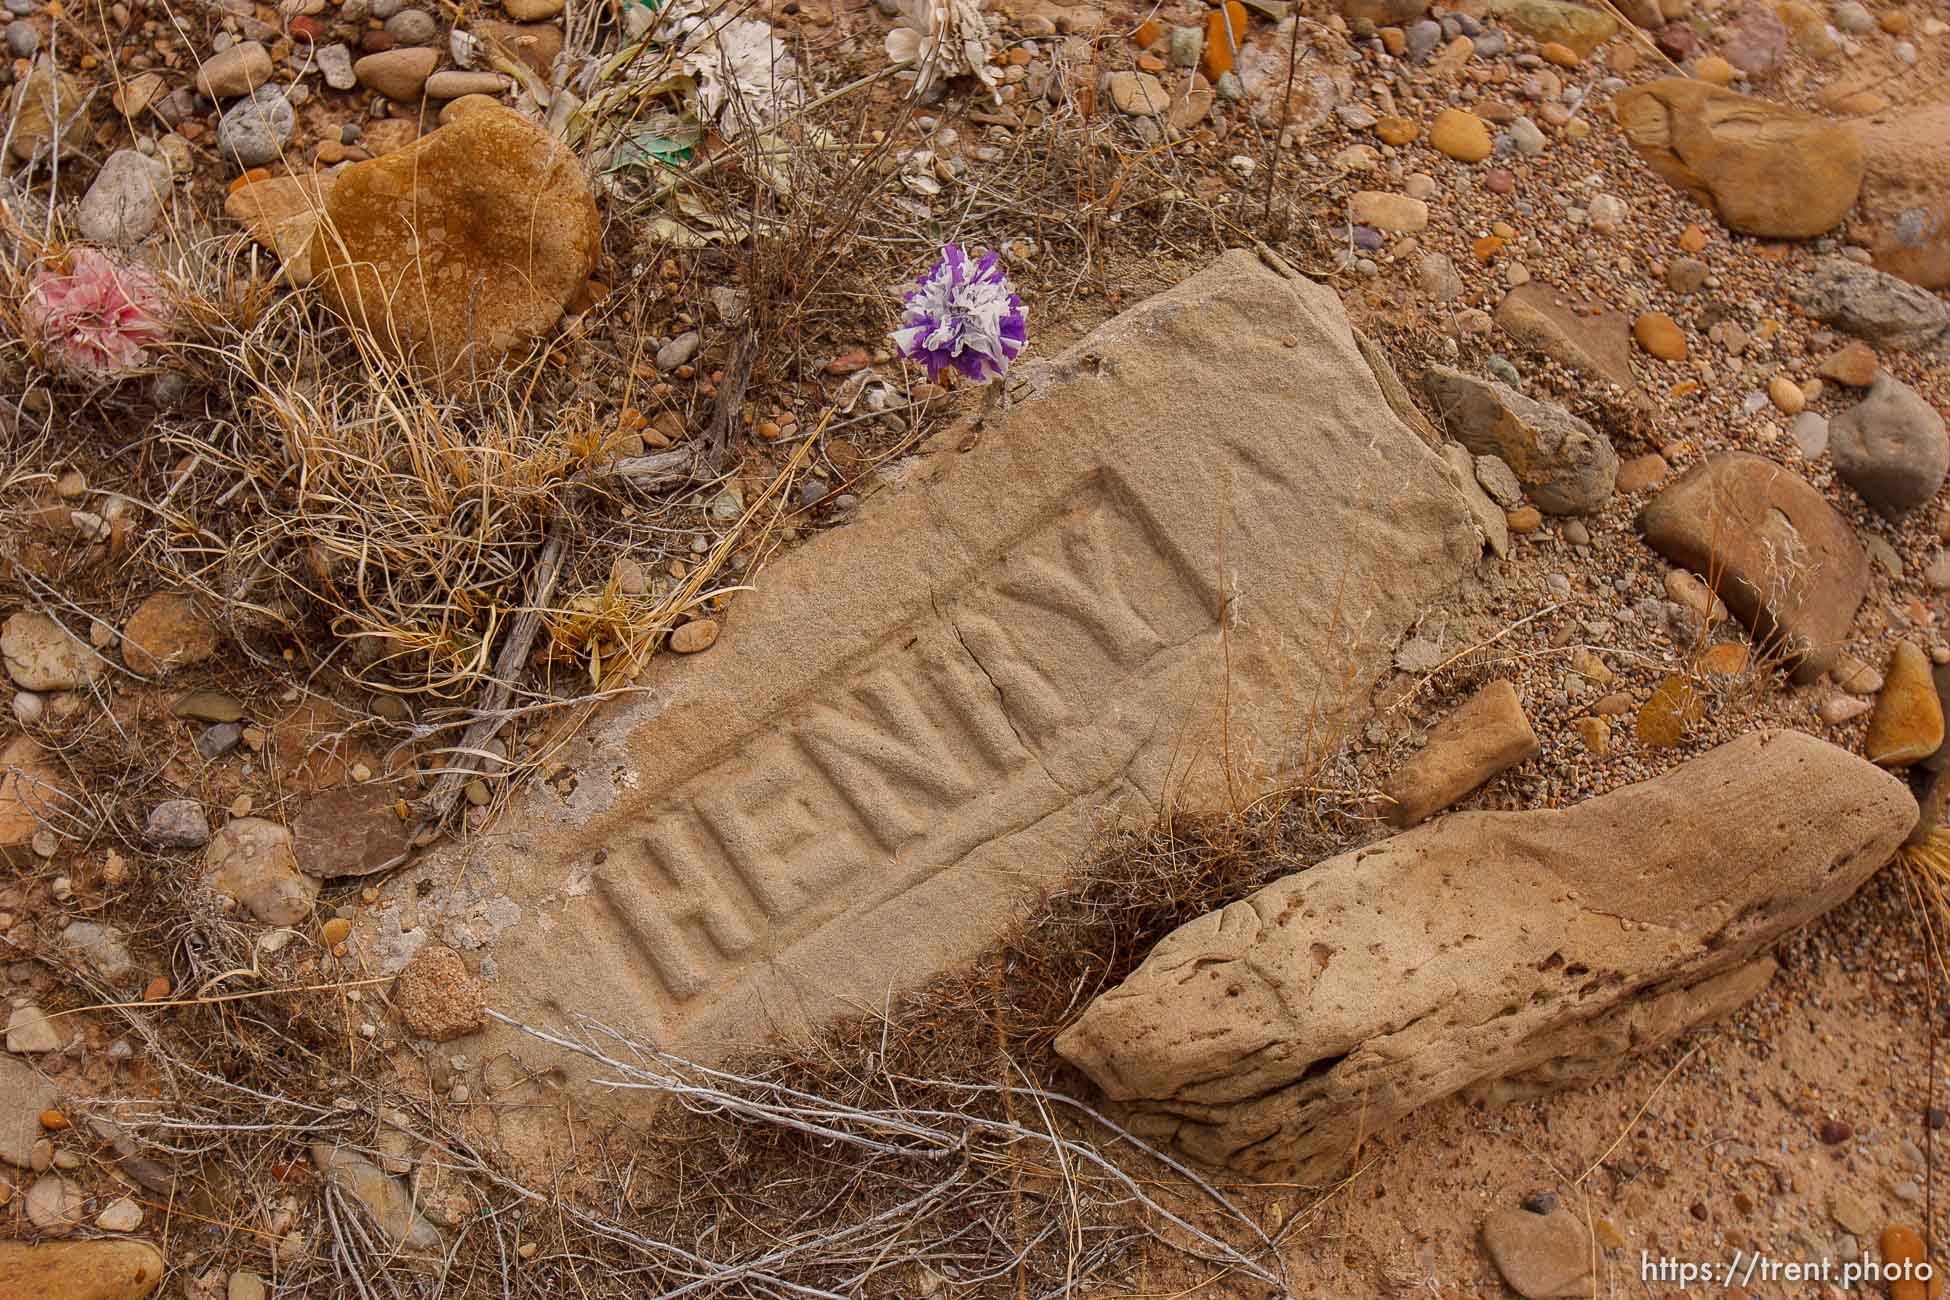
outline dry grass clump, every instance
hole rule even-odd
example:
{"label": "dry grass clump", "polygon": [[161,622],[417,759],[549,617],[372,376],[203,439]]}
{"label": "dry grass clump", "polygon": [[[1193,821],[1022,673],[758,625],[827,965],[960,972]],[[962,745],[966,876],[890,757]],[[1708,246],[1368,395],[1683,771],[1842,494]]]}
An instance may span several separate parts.
{"label": "dry grass clump", "polygon": [[[134,1062],[71,1112],[101,1158],[134,1182],[153,1219],[169,1223],[174,1289],[247,1267],[296,1292],[368,1297],[700,1296],[950,1297],[1094,1295],[1104,1285],[1219,1286],[1225,1295],[1286,1295],[1278,1241],[1312,1221],[1310,1209],[1264,1225],[1235,1193],[1146,1144],[1079,1099],[1089,1092],[1050,1052],[1051,1040],[1098,993],[1123,978],[1165,932],[1341,845],[1291,811],[1179,820],[1149,830],[1118,832],[976,962],[789,1053],[705,1067],[582,1020],[572,1039],[542,1028],[530,1033],[600,1060],[600,1077],[660,1101],[640,1129],[575,1123],[575,1145],[549,1170],[511,1163],[491,1136],[508,1107],[560,1111],[546,1087],[481,1085],[477,1111],[418,1093],[398,1055],[358,1031],[385,991],[299,934],[271,953],[194,897],[193,875],[153,877],[140,889],[149,915],[204,918],[170,934],[172,993],[163,1007],[120,1000],[51,941],[37,954],[92,1003],[84,1028],[95,1061],[118,1034],[134,1046]],[[321,1142],[382,1164],[406,1154],[421,1207],[449,1206],[441,1257],[394,1250],[353,1196],[316,1173],[309,1153]]]}

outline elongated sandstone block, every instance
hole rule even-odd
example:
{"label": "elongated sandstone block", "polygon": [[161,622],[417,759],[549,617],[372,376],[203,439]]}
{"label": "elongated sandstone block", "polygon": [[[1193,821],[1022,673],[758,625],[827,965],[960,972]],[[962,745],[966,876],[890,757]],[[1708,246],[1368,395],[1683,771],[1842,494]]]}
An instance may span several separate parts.
{"label": "elongated sandstone block", "polygon": [[1766,983],[1768,944],[1844,899],[1892,856],[1918,816],[1906,786],[1857,756],[1801,732],[1747,734],[1657,778],[1556,811],[1454,814],[1297,873],[1173,931],[1123,984],[1099,997],[1057,1041],[1057,1050],[1091,1077],[1142,1133],[1172,1142],[1196,1159],[1262,1176],[1331,1177],[1359,1140],[1427,1103],[1469,1088],[1485,1099],[1511,1099],[1598,1077],[1639,1049],[1729,1010]]}
{"label": "elongated sandstone block", "polygon": [[571,753],[575,795],[537,791],[469,856],[442,854],[393,883],[368,938],[383,970],[429,936],[462,950],[481,948],[489,1003],[536,1023],[586,1013],[687,1051],[750,1044],[843,1011],[870,1009],[992,941],[1021,897],[1071,867],[1104,818],[1151,817],[1162,802],[1209,804],[1295,757],[1313,727],[1333,730],[1383,669],[1401,633],[1481,552],[1482,538],[1439,458],[1392,412],[1331,291],[1234,253],[1022,374],[1011,411],[966,452],[939,445],[863,504],[856,520],[786,555],[731,607],[721,640],[705,654],[657,659],[647,700],[608,716]]}

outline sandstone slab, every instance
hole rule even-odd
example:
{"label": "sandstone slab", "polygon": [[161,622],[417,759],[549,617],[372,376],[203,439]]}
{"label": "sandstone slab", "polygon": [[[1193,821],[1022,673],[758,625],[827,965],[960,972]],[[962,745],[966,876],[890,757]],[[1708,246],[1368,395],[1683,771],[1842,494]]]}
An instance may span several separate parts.
{"label": "sandstone slab", "polygon": [[600,221],[586,177],[575,155],[537,125],[503,105],[487,102],[396,152],[345,168],[325,198],[325,213],[308,250],[309,264],[336,310],[387,348],[453,383],[490,370],[555,328],[567,303],[583,289],[600,254]]}
{"label": "sandstone slab", "polygon": [[1331,1178],[1364,1133],[1373,1134],[1425,1103],[1469,1089],[1492,1101],[1602,1078],[1628,1049],[1649,1047],[1754,993],[1772,973],[1765,947],[1842,900],[1888,860],[1916,820],[1916,804],[1900,781],[1841,749],[1798,732],[1752,732],[1662,776],[1561,810],[1456,814],[1313,866],[1172,932],[1123,984],[1097,998],[1057,1040],[1057,1050],[1097,1082],[1125,1122],[1203,1162],[1261,1177]]}
{"label": "sandstone slab", "polygon": [[204,854],[206,887],[239,903],[258,920],[270,925],[291,926],[308,916],[319,890],[318,881],[300,872],[292,848],[292,832],[272,821],[254,817],[239,817],[229,822],[211,838]]}
{"label": "sandstone slab", "polygon": [[[1217,745],[1227,697],[1235,782],[1256,782],[1295,754],[1316,701],[1329,732],[1388,665],[1388,651],[1434,597],[1478,561],[1484,543],[1446,463],[1392,410],[1331,289],[1274,272],[1242,250],[1117,317],[1057,357],[1021,368],[1011,408],[968,450],[937,443],[841,529],[785,556],[735,606],[709,655],[655,657],[643,679],[650,695],[600,722],[563,755],[579,776],[571,799],[544,789],[517,797],[505,831],[411,865],[360,918],[360,951],[409,953],[409,901],[425,938],[493,953],[496,1008],[535,1025],[588,1009],[662,1044],[699,1052],[759,1043],[839,1013],[871,1007],[990,944],[1018,901],[1066,871],[1103,821],[1149,817],[1161,798],[1197,806],[1229,787]],[[1336,609],[1362,610],[1358,632]],[[870,591],[847,575],[879,573]]]}
{"label": "sandstone slab", "polygon": [[53,617],[37,611],[22,611],[9,616],[0,627],[0,658],[14,684],[28,691],[70,690],[86,687],[106,671],[106,665],[90,647],[63,628]]}
{"label": "sandstone slab", "polygon": [[1495,455],[1510,467],[1532,501],[1542,510],[1556,514],[1582,514],[1599,510],[1614,492],[1619,459],[1608,438],[1581,419],[1557,407],[1534,400],[1505,385],[1440,366],[1432,366],[1424,377],[1424,390],[1439,421],[1451,436],[1477,455]]}
{"label": "sandstone slab", "polygon": [[1908,108],[1871,121],[1864,134],[1866,172],[1860,201],[1874,267],[1929,290],[1950,287],[1950,103]]}
{"label": "sandstone slab", "polygon": [[1855,202],[1864,174],[1863,145],[1853,127],[1689,79],[1667,77],[1620,94],[1614,111],[1632,146],[1661,177],[1714,211],[1730,229],[1771,238],[1809,238],[1838,226]]}
{"label": "sandstone slab", "polygon": [[1834,664],[1867,589],[1870,562],[1848,524],[1811,485],[1768,459],[1747,453],[1727,452],[1699,464],[1665,487],[1644,512],[1642,523],[1648,544],[1682,568],[1705,576],[1725,605],[1757,638],[1795,664],[1795,681],[1809,683]]}
{"label": "sandstone slab", "polygon": [[1424,748],[1387,781],[1383,793],[1392,801],[1385,811],[1388,822],[1406,828],[1455,803],[1509,767],[1534,757],[1542,750],[1512,683],[1501,679],[1483,688],[1433,729]]}
{"label": "sandstone slab", "polygon": [[163,1277],[165,1262],[162,1253],[149,1241],[124,1239],[31,1243],[0,1240],[0,1288],[8,1296],[70,1300],[142,1300],[153,1293]]}

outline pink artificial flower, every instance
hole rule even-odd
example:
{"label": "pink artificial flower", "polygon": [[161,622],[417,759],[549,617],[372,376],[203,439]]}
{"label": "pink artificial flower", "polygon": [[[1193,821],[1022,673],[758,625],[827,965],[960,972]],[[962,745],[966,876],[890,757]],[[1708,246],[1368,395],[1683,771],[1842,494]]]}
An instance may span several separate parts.
{"label": "pink artificial flower", "polygon": [[145,268],[116,260],[98,250],[83,247],[73,250],[71,268],[66,274],[46,268],[37,271],[26,304],[27,323],[45,346],[50,363],[81,378],[103,380],[122,378],[147,364],[147,348],[165,341],[167,335],[160,286]]}

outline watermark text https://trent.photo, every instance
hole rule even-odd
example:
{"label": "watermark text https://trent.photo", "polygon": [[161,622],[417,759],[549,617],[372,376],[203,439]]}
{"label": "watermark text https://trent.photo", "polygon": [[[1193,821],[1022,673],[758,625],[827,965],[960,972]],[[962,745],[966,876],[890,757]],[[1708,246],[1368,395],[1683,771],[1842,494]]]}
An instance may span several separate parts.
{"label": "watermark text https://trent.photo", "polygon": [[1803,1283],[1834,1283],[1846,1288],[1910,1281],[1928,1284],[1935,1272],[1929,1261],[1882,1261],[1866,1258],[1839,1260],[1831,1258],[1793,1259],[1736,1251],[1728,1258],[1716,1260],[1679,1258],[1640,1251],[1639,1276],[1640,1282],[1667,1283],[1683,1290],[1692,1287],[1724,1288],[1770,1282]]}

